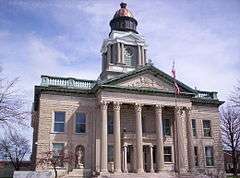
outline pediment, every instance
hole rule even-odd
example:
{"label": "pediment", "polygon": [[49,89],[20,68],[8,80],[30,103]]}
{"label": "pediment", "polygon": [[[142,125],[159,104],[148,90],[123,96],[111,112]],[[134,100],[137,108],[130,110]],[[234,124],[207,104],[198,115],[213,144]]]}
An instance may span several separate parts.
{"label": "pediment", "polygon": [[[163,91],[173,93],[175,92],[174,79],[169,75],[151,65],[148,65],[130,72],[126,73],[105,81],[101,85],[123,88],[134,89],[145,89],[150,91],[151,89],[156,91],[157,90],[161,92]],[[196,90],[195,90],[181,82],[177,80],[176,81],[180,89],[180,93],[196,94]]]}
{"label": "pediment", "polygon": [[143,74],[121,82],[116,84],[117,86],[124,87],[134,88],[151,89],[155,89],[163,91],[172,92],[174,92],[174,87],[173,85],[162,78],[156,77],[154,75],[147,73],[145,74]]}

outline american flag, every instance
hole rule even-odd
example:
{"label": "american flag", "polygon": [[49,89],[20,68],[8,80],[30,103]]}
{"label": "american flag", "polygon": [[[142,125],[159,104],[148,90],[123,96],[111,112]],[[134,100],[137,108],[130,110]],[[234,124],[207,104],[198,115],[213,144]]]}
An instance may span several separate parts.
{"label": "american flag", "polygon": [[175,61],[173,61],[172,72],[172,73],[174,80],[175,92],[178,96],[180,93],[180,89],[176,81],[176,76],[175,65]]}

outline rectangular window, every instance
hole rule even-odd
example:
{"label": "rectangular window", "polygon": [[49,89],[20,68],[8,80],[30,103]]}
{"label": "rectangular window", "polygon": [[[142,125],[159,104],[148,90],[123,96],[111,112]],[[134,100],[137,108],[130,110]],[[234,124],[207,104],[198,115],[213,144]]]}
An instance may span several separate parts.
{"label": "rectangular window", "polygon": [[193,136],[194,136],[198,135],[196,133],[196,120],[194,119],[192,119],[192,130]]}
{"label": "rectangular window", "polygon": [[209,120],[203,120],[203,125],[204,137],[211,137],[211,121]]}
{"label": "rectangular window", "polygon": [[171,124],[170,119],[163,119],[163,131],[165,136],[171,136]]}
{"label": "rectangular window", "polygon": [[199,162],[198,159],[199,161],[198,156],[198,147],[195,146],[194,149],[194,154],[195,166],[199,166]]}
{"label": "rectangular window", "polygon": [[214,160],[213,147],[211,146],[206,146],[205,148],[205,152],[206,166],[214,166]]}
{"label": "rectangular window", "polygon": [[65,112],[54,112],[54,132],[64,132],[65,120]]}
{"label": "rectangular window", "polygon": [[63,155],[64,147],[64,143],[53,143],[53,157],[57,162],[57,166],[62,167],[63,167]]}
{"label": "rectangular window", "polygon": [[85,113],[76,113],[76,123],[75,132],[78,133],[85,133],[86,131],[86,117]]}
{"label": "rectangular window", "polygon": [[170,146],[164,146],[164,162],[172,162],[172,147]]}
{"label": "rectangular window", "polygon": [[108,119],[107,123],[107,127],[108,131],[107,129],[108,133],[109,134],[113,134],[113,126],[114,128],[113,123],[113,117],[112,116],[108,116],[107,121]]}
{"label": "rectangular window", "polygon": [[112,145],[108,145],[108,162],[113,162],[114,160],[114,146]]}
{"label": "rectangular window", "polygon": [[155,144],[153,147],[153,163],[156,163],[157,150],[157,146]]}
{"label": "rectangular window", "polygon": [[133,150],[133,146],[132,145],[128,145],[127,148],[127,163],[131,163],[132,155]]}

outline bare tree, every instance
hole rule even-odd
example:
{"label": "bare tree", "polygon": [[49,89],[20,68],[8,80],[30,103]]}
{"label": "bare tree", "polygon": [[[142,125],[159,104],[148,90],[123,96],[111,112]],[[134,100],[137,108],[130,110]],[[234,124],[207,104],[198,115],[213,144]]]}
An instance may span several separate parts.
{"label": "bare tree", "polygon": [[68,144],[68,145],[61,150],[50,150],[41,153],[37,163],[38,165],[44,168],[48,168],[51,167],[54,171],[55,178],[57,178],[58,174],[57,173],[57,168],[59,167],[68,166],[68,170],[69,172],[69,167],[72,168],[75,163],[75,158],[76,156],[73,150],[72,149],[73,147],[71,143]]}
{"label": "bare tree", "polygon": [[4,158],[10,161],[13,166],[14,166],[15,170],[20,170],[20,168],[25,158],[29,155],[31,151],[30,147],[29,140],[27,139],[19,133],[10,131],[4,134],[5,136],[1,138],[0,139],[0,154],[3,155]]}
{"label": "bare tree", "polygon": [[1,65],[0,68],[0,126],[4,127],[5,126],[12,126],[14,122],[14,124],[23,124],[26,119],[28,114],[29,113],[25,111],[25,103],[23,98],[19,93],[16,87],[16,84],[18,80],[18,78],[16,78],[10,81],[3,77],[1,70]]}
{"label": "bare tree", "polygon": [[231,101],[236,105],[234,106],[240,107],[240,81],[239,81],[237,86],[235,86],[235,90],[232,94],[230,98],[230,102]]}
{"label": "bare tree", "polygon": [[226,148],[227,149],[231,151],[232,160],[233,168],[233,172],[236,177],[237,175],[237,164],[238,156],[237,154],[240,148],[240,114],[239,110],[235,107],[229,105],[224,107],[221,107],[221,125],[220,125],[222,133],[222,137],[223,143]]}

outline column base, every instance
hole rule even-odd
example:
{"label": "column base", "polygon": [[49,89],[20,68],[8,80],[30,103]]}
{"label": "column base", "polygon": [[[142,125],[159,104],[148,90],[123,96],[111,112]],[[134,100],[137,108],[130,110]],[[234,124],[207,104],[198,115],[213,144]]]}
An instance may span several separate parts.
{"label": "column base", "polygon": [[138,169],[136,173],[145,173],[143,169]]}
{"label": "column base", "polygon": [[100,174],[102,175],[103,174],[109,174],[109,173],[108,169],[105,169],[101,170]]}
{"label": "column base", "polygon": [[114,174],[117,173],[115,174],[119,174],[123,172],[119,169],[116,170],[114,170]]}

